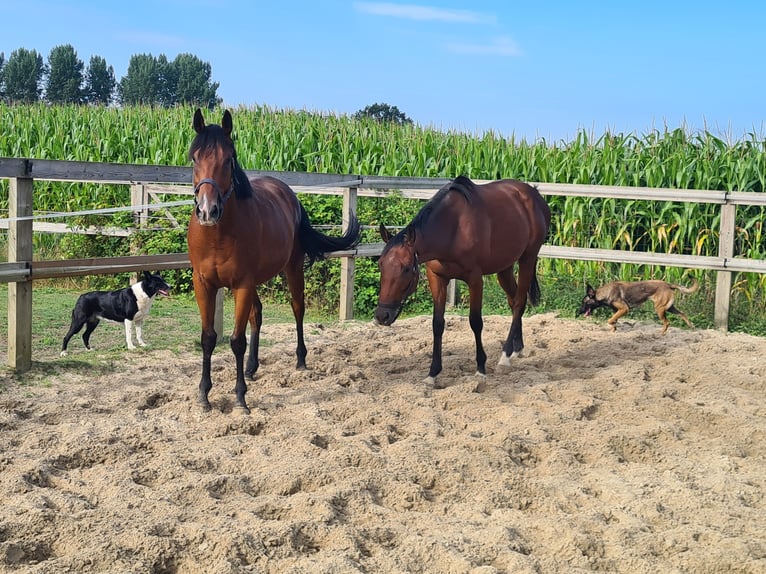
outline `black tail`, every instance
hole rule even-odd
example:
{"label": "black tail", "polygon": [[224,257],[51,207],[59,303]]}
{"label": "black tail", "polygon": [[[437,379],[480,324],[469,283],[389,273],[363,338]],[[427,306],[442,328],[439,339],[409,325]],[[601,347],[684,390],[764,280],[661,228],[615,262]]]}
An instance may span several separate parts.
{"label": "black tail", "polygon": [[302,247],[308,259],[307,266],[309,266],[318,260],[324,259],[325,255],[330,252],[349,249],[357,245],[361,237],[361,228],[358,219],[353,215],[346,231],[342,236],[338,237],[327,236],[313,228],[305,208],[301,204],[301,218],[299,230],[299,239]]}
{"label": "black tail", "polygon": [[536,272],[536,265],[533,271],[533,275],[529,290],[528,291],[528,298],[529,302],[532,306],[536,306],[540,301],[541,296],[541,292]]}

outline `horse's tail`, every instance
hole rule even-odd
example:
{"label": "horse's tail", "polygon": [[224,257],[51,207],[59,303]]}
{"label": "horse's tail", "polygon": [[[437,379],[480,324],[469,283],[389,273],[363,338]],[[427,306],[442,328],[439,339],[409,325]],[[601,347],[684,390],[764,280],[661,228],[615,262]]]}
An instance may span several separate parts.
{"label": "horse's tail", "polygon": [[536,262],[533,271],[532,280],[528,292],[528,298],[529,302],[532,306],[536,306],[540,301],[541,296],[541,292],[536,272]]}
{"label": "horse's tail", "polygon": [[351,220],[345,233],[339,237],[328,236],[315,229],[312,225],[305,208],[300,204],[301,217],[298,231],[300,243],[308,259],[307,266],[309,266],[318,260],[324,259],[327,253],[337,251],[349,249],[357,245],[361,236],[361,226],[356,216],[352,214]]}

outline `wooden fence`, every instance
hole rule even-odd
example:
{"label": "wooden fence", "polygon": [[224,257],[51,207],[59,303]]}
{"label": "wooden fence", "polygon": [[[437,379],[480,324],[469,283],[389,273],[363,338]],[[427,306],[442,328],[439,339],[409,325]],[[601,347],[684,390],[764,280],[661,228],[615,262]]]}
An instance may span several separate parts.
{"label": "wooden fence", "polygon": [[[139,271],[143,269],[176,269],[189,267],[188,255],[184,253],[148,256],[133,256],[57,261],[33,261],[32,231],[66,231],[66,224],[35,223],[32,211],[34,180],[123,184],[131,186],[131,207],[140,221],[148,216],[153,198],[160,194],[191,195],[191,167],[118,164],[11,158],[0,158],[0,178],[9,180],[9,216],[0,226],[8,227],[8,262],[0,265],[0,282],[8,282],[8,365],[20,373],[31,368],[32,283],[35,279]],[[541,257],[682,267],[717,271],[717,279],[714,322],[718,329],[728,329],[729,302],[733,272],[766,273],[766,261],[740,258],[734,255],[736,207],[740,205],[766,206],[766,193],[714,191],[535,183],[543,195],[575,196],[660,201],[712,203],[721,206],[719,252],[717,257],[597,249],[543,245]],[[291,185],[296,192],[343,195],[343,226],[355,211],[358,197],[383,197],[396,189],[403,197],[426,200],[449,180],[436,178],[391,177],[260,171],[248,170],[248,175],[273,175]],[[360,244],[356,249],[331,254],[341,258],[340,320],[353,318],[353,283],[355,258],[379,255],[382,243]],[[101,233],[104,229],[89,229],[82,232]]]}

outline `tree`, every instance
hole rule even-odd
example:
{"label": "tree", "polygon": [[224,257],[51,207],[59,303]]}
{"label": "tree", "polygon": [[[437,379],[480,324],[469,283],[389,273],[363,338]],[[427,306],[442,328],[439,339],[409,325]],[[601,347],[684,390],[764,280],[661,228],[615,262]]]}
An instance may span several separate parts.
{"label": "tree", "polygon": [[380,122],[392,122],[399,125],[413,124],[413,120],[409,118],[395,106],[384,103],[376,103],[356,112],[353,117],[356,119],[370,118]]}
{"label": "tree", "polygon": [[131,56],[127,74],[120,81],[118,88],[119,100],[124,104],[147,104],[168,107],[181,103],[190,103],[202,106],[213,107],[221,101],[216,92],[219,84],[210,81],[211,67],[209,63],[204,63],[192,54],[180,54],[171,63],[163,53],[157,57],[147,54]]}
{"label": "tree", "polygon": [[160,103],[160,98],[163,91],[162,83],[164,81],[158,60],[150,54],[138,54],[131,57],[126,75],[120,81],[117,87],[119,99],[122,104],[133,105],[155,105]]}
{"label": "tree", "polygon": [[92,104],[98,104],[107,105],[111,102],[116,86],[116,82],[113,67],[108,66],[104,58],[97,56],[92,56],[90,60],[86,75],[84,94],[85,94],[85,101]]}
{"label": "tree", "polygon": [[46,98],[48,102],[59,104],[78,104],[83,102],[83,74],[84,64],[78,57],[74,48],[68,44],[54,47],[51,51],[48,58],[48,71],[46,85]]}
{"label": "tree", "polygon": [[39,101],[41,93],[41,81],[46,69],[41,55],[35,50],[28,50],[23,47],[13,51],[4,66],[3,75],[6,99],[11,102],[32,103]]}
{"label": "tree", "polygon": [[176,83],[175,88],[176,103],[184,103],[211,109],[221,102],[221,98],[217,97],[218,82],[211,82],[211,65],[202,61],[197,57],[191,54],[186,53],[177,55],[173,62]]}
{"label": "tree", "polygon": [[177,82],[175,69],[173,65],[164,54],[160,54],[155,60],[159,80],[158,89],[157,103],[164,107],[170,107],[176,104],[175,86]]}
{"label": "tree", "polygon": [[3,71],[5,60],[4,52],[0,52],[0,101],[4,100],[5,93],[4,88],[4,84]]}

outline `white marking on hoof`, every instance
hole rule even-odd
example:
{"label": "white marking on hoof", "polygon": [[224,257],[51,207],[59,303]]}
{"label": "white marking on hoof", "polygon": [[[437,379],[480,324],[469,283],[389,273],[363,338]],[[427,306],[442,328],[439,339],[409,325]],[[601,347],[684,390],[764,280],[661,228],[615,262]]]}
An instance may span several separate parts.
{"label": "white marking on hoof", "polygon": [[523,356],[523,350],[518,350],[520,351],[514,351],[511,356],[511,358],[518,358]]}
{"label": "white marking on hoof", "polygon": [[486,378],[486,373],[482,373],[477,370],[475,374],[475,376],[480,376],[478,377]]}
{"label": "white marking on hoof", "polygon": [[502,352],[500,358],[498,362],[498,366],[509,366],[511,365],[510,360],[510,356],[506,355],[505,352]]}
{"label": "white marking on hoof", "polygon": [[484,393],[487,388],[487,378],[485,374],[477,372],[477,380],[472,392],[476,393]]}
{"label": "white marking on hoof", "polygon": [[425,383],[429,385],[435,386],[436,384],[436,378],[431,376],[427,376],[423,381]]}
{"label": "white marking on hoof", "polygon": [[69,353],[65,350],[63,350],[62,352],[61,350],[60,356],[62,357],[66,357],[68,354]]}

